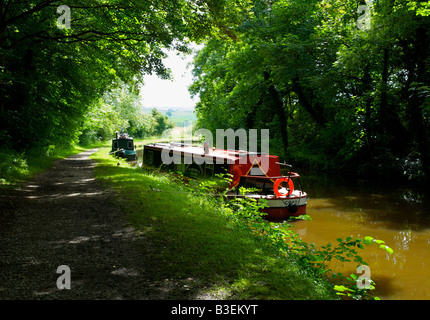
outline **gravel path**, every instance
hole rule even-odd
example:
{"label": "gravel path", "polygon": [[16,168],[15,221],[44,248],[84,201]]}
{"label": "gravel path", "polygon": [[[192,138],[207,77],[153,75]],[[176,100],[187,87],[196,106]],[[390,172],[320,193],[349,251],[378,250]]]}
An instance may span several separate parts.
{"label": "gravel path", "polygon": [[[91,150],[56,162],[52,169],[35,177],[32,181],[8,194],[0,196],[0,299],[171,299],[191,298],[180,294],[177,289],[184,287],[183,283],[152,283],[145,272],[148,262],[144,254],[149,250],[144,238],[126,222],[126,213],[113,203],[114,196],[111,192],[103,189],[93,175],[94,162],[89,159],[90,154],[97,150]],[[60,290],[57,286],[57,279],[65,274],[57,273],[57,268],[63,264],[70,268],[70,280],[71,288]]]}

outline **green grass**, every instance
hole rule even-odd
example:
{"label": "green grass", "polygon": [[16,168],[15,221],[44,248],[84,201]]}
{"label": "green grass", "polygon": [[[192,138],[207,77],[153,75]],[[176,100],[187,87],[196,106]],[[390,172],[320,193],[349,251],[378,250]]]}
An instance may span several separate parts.
{"label": "green grass", "polygon": [[[91,157],[98,162],[95,171],[96,178],[102,182],[106,188],[113,189],[117,195],[116,202],[129,212],[130,223],[145,235],[145,242],[141,245],[150,260],[148,273],[154,282],[161,282],[165,279],[179,281],[192,278],[198,285],[192,286],[190,294],[209,292],[226,299],[335,299],[330,285],[322,280],[314,277],[300,268],[293,258],[282,256],[273,248],[266,245],[248,229],[242,227],[223,209],[214,205],[214,201],[192,193],[185,186],[174,181],[173,176],[161,173],[154,169],[133,168],[124,163],[117,167],[117,160],[107,155],[109,148],[102,148]],[[151,187],[162,191],[153,191]]]}
{"label": "green grass", "polygon": [[12,150],[4,149],[0,152],[0,188],[3,190],[16,186],[30,179],[37,174],[45,171],[52,167],[55,161],[69,157],[71,155],[79,153],[84,151],[91,147],[102,146],[102,144],[91,146],[71,146],[64,148],[51,149],[50,152],[35,150],[31,150],[27,153],[20,154]]}

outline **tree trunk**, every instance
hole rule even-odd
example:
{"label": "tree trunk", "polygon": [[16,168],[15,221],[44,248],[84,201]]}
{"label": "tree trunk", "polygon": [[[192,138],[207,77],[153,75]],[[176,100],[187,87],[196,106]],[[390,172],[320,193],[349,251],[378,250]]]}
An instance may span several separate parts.
{"label": "tree trunk", "polygon": [[409,97],[407,100],[407,108],[410,122],[409,126],[417,145],[417,149],[420,154],[423,172],[424,174],[424,180],[430,185],[430,150],[429,131],[425,123],[422,107],[425,103],[424,98],[420,96],[414,87],[414,82],[428,84],[429,80],[427,75],[426,62],[428,55],[427,33],[424,27],[417,28],[414,40],[414,46],[412,50],[408,50],[408,48],[404,46],[404,50],[409,54],[407,65],[408,73],[409,75],[406,87]]}
{"label": "tree trunk", "polygon": [[[379,112],[378,114],[380,134],[383,139],[384,145],[383,147],[388,147],[391,152],[395,154],[407,149],[406,147],[410,141],[410,137],[407,131],[399,119],[398,113],[396,113],[395,106],[391,105],[388,100],[389,63],[389,56],[390,52],[388,48],[383,48],[383,59],[381,77]],[[403,148],[398,148],[399,144],[403,146]],[[404,154],[400,154],[400,156],[405,156]]]}
{"label": "tree trunk", "polygon": [[[283,146],[283,150],[285,155],[287,154],[288,146],[288,127],[286,114],[283,101],[278,91],[272,83],[270,83],[268,88],[268,92],[271,100],[273,103],[273,109],[274,113],[278,116],[280,123],[280,130]],[[264,78],[266,82],[270,82],[270,74],[266,71],[264,74]]]}
{"label": "tree trunk", "polygon": [[369,64],[365,64],[364,73],[362,80],[363,90],[363,94],[365,97],[365,121],[364,119],[365,136],[367,144],[368,153],[370,157],[370,161],[372,165],[375,165],[375,138],[374,140],[375,132],[375,124],[372,118],[372,111],[371,104],[372,100],[366,93],[373,91]]}
{"label": "tree trunk", "polygon": [[327,123],[327,120],[324,114],[324,109],[322,105],[318,102],[316,100],[315,94],[311,91],[305,92],[301,84],[298,75],[293,80],[293,91],[297,94],[299,98],[299,102],[311,116],[314,121],[321,127],[325,127]]}

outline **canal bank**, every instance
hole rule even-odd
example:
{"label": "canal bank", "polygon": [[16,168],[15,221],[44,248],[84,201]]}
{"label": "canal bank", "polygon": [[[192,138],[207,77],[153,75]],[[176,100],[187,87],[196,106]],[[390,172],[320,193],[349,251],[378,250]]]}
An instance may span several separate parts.
{"label": "canal bank", "polygon": [[173,175],[161,172],[155,168],[131,167],[109,156],[107,148],[102,148],[91,157],[96,161],[95,176],[107,190],[113,191],[116,195],[113,200],[127,212],[131,223],[146,240],[142,243],[142,249],[148,263],[146,273],[153,283],[168,283],[170,287],[170,296],[179,299],[195,300],[200,299],[243,300],[331,300],[340,298],[335,294],[331,283],[305,268],[293,257],[286,256],[274,247],[266,244],[247,226],[243,222],[243,217],[237,218],[223,207],[216,198],[202,196],[201,190],[193,188],[177,181],[181,175]]}

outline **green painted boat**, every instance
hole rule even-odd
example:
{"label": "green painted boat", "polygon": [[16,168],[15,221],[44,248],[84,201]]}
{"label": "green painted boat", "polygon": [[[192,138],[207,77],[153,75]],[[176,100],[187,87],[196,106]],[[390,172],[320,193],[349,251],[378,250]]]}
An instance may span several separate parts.
{"label": "green painted boat", "polygon": [[112,149],[110,153],[111,154],[113,154],[118,157],[124,158],[128,161],[137,161],[138,159],[133,137],[131,137],[126,133],[120,133],[116,132],[116,136],[112,141]]}

